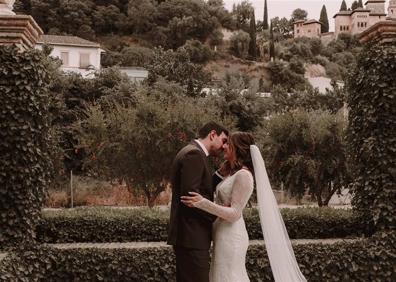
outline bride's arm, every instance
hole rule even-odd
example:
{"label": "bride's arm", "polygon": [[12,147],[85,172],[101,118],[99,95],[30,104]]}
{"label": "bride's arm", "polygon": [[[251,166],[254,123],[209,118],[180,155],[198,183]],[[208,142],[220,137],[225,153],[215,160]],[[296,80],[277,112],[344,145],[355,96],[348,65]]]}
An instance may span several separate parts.
{"label": "bride's arm", "polygon": [[229,222],[234,222],[240,218],[243,210],[247,203],[252,193],[253,189],[253,178],[250,172],[246,170],[239,170],[235,176],[234,182],[232,187],[232,191],[231,202],[230,207],[225,207],[214,203],[207,199],[203,198],[197,193],[190,193],[196,196],[188,197],[182,197],[182,202],[186,204],[200,209],[217,216]]}

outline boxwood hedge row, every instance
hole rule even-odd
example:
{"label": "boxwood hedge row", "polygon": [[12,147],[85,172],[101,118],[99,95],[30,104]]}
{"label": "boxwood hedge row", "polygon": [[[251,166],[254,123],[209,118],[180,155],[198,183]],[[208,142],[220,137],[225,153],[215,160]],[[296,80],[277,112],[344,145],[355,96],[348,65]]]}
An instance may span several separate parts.
{"label": "boxwood hedge row", "polygon": [[[88,208],[84,209],[66,210],[58,212],[48,211],[43,213],[43,218],[36,231],[39,242],[53,243],[72,242],[119,242],[142,241],[165,241],[167,237],[167,227],[169,215],[168,211],[132,209]],[[357,216],[350,210],[339,210],[328,208],[301,208],[297,209],[281,209],[291,239],[310,238],[314,239],[321,238],[340,238],[361,236],[364,229]],[[250,239],[263,239],[258,213],[256,209],[247,209],[244,215]]]}
{"label": "boxwood hedge row", "polygon": [[[56,249],[41,246],[26,250],[17,250],[0,262],[0,281],[175,281],[175,265],[173,253],[171,247],[132,249]],[[321,244],[310,244],[298,245],[294,247],[295,253],[301,269],[308,281],[395,281],[396,275],[395,234],[387,237],[364,239],[352,242],[345,242],[327,245]],[[260,245],[251,245],[248,251],[246,264],[251,281],[273,281],[270,267],[264,246]]]}

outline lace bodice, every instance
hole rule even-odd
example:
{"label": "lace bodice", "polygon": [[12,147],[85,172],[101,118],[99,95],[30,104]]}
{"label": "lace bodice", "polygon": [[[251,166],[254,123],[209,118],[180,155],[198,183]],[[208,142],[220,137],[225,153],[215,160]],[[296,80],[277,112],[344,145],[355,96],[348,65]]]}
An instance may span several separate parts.
{"label": "lace bodice", "polygon": [[216,204],[204,198],[200,201],[194,204],[195,207],[215,215],[229,222],[235,222],[242,216],[242,212],[248,201],[253,191],[253,186],[254,182],[252,174],[247,169],[241,169],[234,174],[226,178],[218,184],[216,191]]}

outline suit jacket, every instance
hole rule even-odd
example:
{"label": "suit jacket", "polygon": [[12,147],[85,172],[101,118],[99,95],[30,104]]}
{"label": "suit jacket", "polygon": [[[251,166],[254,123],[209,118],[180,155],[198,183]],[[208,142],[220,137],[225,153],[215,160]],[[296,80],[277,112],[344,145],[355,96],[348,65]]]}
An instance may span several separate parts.
{"label": "suit jacket", "polygon": [[189,195],[188,193],[193,191],[212,201],[214,193],[212,182],[212,176],[206,156],[199,144],[193,141],[178,152],[173,163],[171,176],[172,194],[170,221],[168,233],[168,244],[180,247],[205,250],[210,248],[212,232],[212,224],[217,217],[196,208],[192,208],[185,206],[180,200],[180,196]]}

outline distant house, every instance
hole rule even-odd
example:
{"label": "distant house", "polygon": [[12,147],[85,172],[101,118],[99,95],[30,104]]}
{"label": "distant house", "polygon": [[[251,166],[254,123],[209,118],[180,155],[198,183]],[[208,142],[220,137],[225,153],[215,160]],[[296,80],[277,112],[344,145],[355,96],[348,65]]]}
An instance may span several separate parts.
{"label": "distant house", "polygon": [[[365,4],[365,8],[358,8],[354,10],[340,11],[334,15],[335,23],[335,37],[342,33],[346,33],[354,35],[358,34],[366,30],[378,22],[386,20],[387,16],[385,12],[385,0],[368,0]],[[390,0],[388,8],[388,14],[390,18],[396,16],[396,0]]]}
{"label": "distant house", "polygon": [[83,77],[88,78],[93,77],[93,73],[101,68],[101,54],[105,51],[101,49],[99,44],[94,42],[89,41],[76,36],[43,35],[42,35],[36,44],[36,49],[42,49],[44,44],[51,46],[53,49],[50,56],[59,58],[62,62],[61,69],[66,72],[73,72],[81,74]]}
{"label": "distant house", "polygon": [[321,34],[321,22],[320,22],[316,20],[312,19],[310,20],[301,20],[294,22],[294,38],[302,37],[319,38],[320,38]]}
{"label": "distant house", "polygon": [[141,82],[148,77],[148,70],[142,67],[120,67],[119,70],[122,71],[120,72],[125,74],[133,81],[139,83]]}

